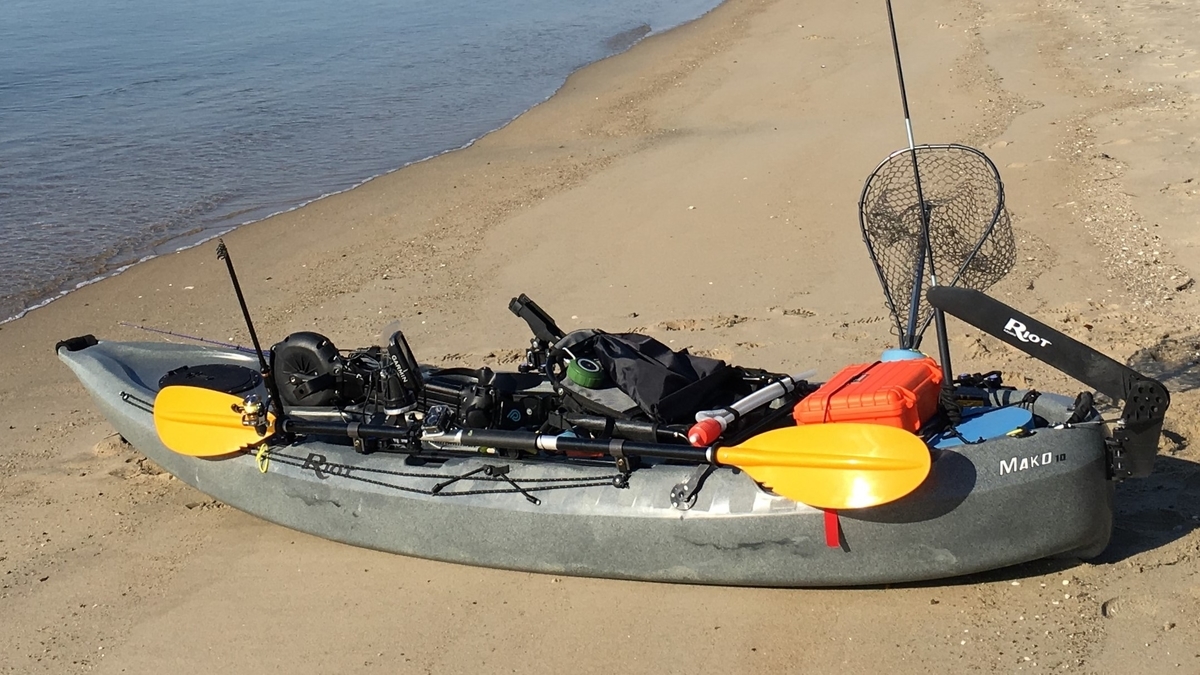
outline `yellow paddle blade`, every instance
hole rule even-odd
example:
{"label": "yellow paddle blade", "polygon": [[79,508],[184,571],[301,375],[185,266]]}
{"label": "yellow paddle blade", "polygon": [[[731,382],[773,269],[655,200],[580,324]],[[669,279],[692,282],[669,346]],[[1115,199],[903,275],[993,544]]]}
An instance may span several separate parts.
{"label": "yellow paddle blade", "polygon": [[854,423],[827,423],[780,428],[758,435],[735,447],[717,449],[716,460],[721,464],[741,468],[755,480],[780,495],[798,502],[825,509],[846,509],[863,508],[888,503],[909,494],[925,480],[931,465],[930,451],[921,439],[908,431],[883,425]]}
{"label": "yellow paddle blade", "polygon": [[254,427],[245,426],[242,421],[243,399],[239,396],[197,387],[176,385],[163,388],[154,401],[154,419],[156,431],[165,446],[176,453],[201,457],[213,457],[225,455],[257,445],[274,433],[274,417],[268,414],[268,426],[265,435],[260,435]]}

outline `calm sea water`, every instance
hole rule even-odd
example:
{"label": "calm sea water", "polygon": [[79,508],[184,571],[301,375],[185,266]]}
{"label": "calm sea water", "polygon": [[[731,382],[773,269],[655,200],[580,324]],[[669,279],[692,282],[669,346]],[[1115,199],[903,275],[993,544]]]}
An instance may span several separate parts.
{"label": "calm sea water", "polygon": [[501,126],[553,93],[573,70],[625,49],[649,32],[659,32],[700,16],[718,4],[718,0],[363,0],[354,3],[302,0],[6,0],[0,25],[0,321],[151,255],[167,252],[469,142]]}

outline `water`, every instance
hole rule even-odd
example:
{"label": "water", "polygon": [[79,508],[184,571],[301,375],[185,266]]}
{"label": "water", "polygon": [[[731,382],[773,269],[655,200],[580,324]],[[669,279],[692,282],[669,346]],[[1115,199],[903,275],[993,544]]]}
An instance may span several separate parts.
{"label": "water", "polygon": [[624,49],[648,32],[665,30],[702,15],[718,0],[360,0],[353,4],[311,0],[6,0],[0,31],[0,321],[151,255],[167,252],[469,142],[501,126],[553,93],[573,70]]}

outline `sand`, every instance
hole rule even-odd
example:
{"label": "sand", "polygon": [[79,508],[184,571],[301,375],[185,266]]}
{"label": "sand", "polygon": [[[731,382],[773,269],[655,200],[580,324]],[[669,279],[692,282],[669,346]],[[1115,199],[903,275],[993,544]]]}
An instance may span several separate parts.
{"label": "sand", "polygon": [[[285,530],[225,507],[162,473],[116,436],[52,352],[56,340],[89,332],[108,339],[154,339],[118,321],[248,343],[232,293],[210,245],[144,263],[0,327],[0,570],[0,673],[523,672],[1200,672],[1200,465],[1198,400],[1200,233],[1194,224],[1200,186],[1200,18],[1186,1],[1138,0],[935,0],[896,7],[917,142],[963,142],[985,149],[1001,169],[1018,238],[1018,264],[993,295],[1167,382],[1174,396],[1155,476],[1118,485],[1119,512],[1113,544],[1091,562],[1041,562],[952,582],[857,590],[738,589],[569,578],[464,567],[360,550]],[[505,309],[509,297],[526,291],[568,328],[640,329],[678,346],[781,372],[817,368],[822,377],[893,344],[886,311],[858,233],[856,207],[862,181],[882,158],[906,144],[883,4],[731,0],[708,16],[575,74],[555,97],[468,149],[445,155],[226,236],[262,334],[268,342],[299,329],[318,329],[343,347],[371,344],[384,324],[399,318],[420,360],[436,364],[510,364],[527,341],[526,328]],[[952,320],[950,335],[959,370],[1001,368],[1011,383],[1073,393],[1083,387]]]}

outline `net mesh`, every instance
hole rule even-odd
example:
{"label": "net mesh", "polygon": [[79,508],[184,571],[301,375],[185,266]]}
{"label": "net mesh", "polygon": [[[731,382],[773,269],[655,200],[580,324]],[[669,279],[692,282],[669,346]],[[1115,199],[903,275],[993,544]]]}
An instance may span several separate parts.
{"label": "net mesh", "polygon": [[[998,170],[982,152],[961,145],[922,145],[915,148],[924,201],[929,216],[929,236],[939,284],[960,286],[984,291],[1011,271],[1015,258],[1015,242]],[[918,262],[924,250],[921,217],[910,149],[893,152],[867,179],[860,202],[860,222],[865,242],[884,289],[885,298],[903,347],[916,347],[933,315],[929,302],[918,301],[914,336],[907,335]],[[929,284],[929,268],[927,259],[920,288],[922,297]]]}

